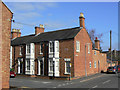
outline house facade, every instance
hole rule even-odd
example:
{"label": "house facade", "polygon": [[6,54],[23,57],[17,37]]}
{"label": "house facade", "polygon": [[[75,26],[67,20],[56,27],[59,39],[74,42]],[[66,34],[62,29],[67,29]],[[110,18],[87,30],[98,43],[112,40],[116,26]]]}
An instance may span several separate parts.
{"label": "house facade", "polygon": [[[21,37],[21,33],[20,30],[16,29],[13,29],[12,33],[11,48],[12,52],[11,56],[12,66],[18,74],[32,75],[39,76],[59,77],[63,78],[68,77],[71,75],[71,77],[81,77],[87,75],[96,74],[94,73],[99,73],[101,69],[102,70],[104,71],[107,69],[103,67],[107,64],[106,63],[106,54],[105,53],[102,59],[100,56],[97,59],[98,54],[100,55],[104,54],[100,52],[99,51],[99,44],[100,43],[96,42],[96,49],[97,50],[93,50],[92,46],[92,42],[88,33],[85,28],[85,19],[83,13],[81,13],[79,19],[80,23],[80,27],[71,28],[60,30],[49,32],[44,32],[44,28],[43,25],[38,26],[40,27],[35,27],[35,34]],[[99,71],[93,67],[94,63],[95,60],[99,60],[101,62],[105,62],[105,63],[99,63],[101,66]],[[93,54],[93,52],[95,51],[98,53],[95,57]],[[97,65],[96,63],[96,68],[98,68]]]}

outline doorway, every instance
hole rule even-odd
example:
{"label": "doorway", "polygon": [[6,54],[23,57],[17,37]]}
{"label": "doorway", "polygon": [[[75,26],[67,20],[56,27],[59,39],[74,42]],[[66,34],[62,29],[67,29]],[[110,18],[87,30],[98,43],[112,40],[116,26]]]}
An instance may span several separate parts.
{"label": "doorway", "polygon": [[44,73],[44,59],[43,58],[39,60],[38,61],[38,75],[42,75],[43,77]]}
{"label": "doorway", "polygon": [[18,60],[18,74],[23,74],[23,59],[21,58],[19,59]]}

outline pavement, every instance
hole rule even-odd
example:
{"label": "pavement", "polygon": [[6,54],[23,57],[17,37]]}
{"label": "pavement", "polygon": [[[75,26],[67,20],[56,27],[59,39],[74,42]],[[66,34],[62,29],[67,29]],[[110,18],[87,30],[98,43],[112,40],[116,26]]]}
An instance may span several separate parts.
{"label": "pavement", "polygon": [[118,74],[112,74],[100,73],[98,74],[93,75],[86,77],[85,77],[78,79],[69,81],[65,80],[56,80],[44,79],[36,78],[26,77],[22,77],[10,78],[10,86],[12,87],[11,90],[14,88],[51,88],[49,89],[58,88],[87,88],[87,90],[93,90],[95,88],[110,88],[108,89],[112,88],[112,90],[115,90],[116,87],[117,89],[119,85],[119,81],[120,77],[118,77]]}

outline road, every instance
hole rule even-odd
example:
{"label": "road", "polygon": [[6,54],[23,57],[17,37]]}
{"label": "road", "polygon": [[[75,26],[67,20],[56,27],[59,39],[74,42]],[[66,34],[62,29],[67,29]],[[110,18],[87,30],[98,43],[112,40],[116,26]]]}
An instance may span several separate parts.
{"label": "road", "polygon": [[120,78],[119,76],[118,78],[118,74],[107,74],[103,73],[105,74],[98,74],[86,77],[81,78],[76,80],[69,81],[63,80],[55,80],[41,79],[37,78],[23,77],[10,78],[10,86],[14,86],[20,88],[88,88],[89,90],[93,88],[118,88],[118,84],[119,86],[118,82]]}

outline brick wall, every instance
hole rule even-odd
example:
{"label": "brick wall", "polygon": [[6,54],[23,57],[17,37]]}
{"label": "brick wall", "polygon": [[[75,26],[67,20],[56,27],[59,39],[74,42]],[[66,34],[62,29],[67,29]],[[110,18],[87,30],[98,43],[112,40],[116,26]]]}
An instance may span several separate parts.
{"label": "brick wall", "polygon": [[2,87],[2,4],[1,0],[0,1],[0,90]]}
{"label": "brick wall", "polygon": [[[86,46],[86,63],[87,75],[89,75],[93,73],[93,71],[92,66],[90,69],[89,64],[90,61],[92,65],[93,61],[92,63],[92,43],[86,30],[83,28],[76,36],[74,40],[74,69],[75,77],[80,76],[84,76],[85,74],[85,45],[86,43],[90,43],[90,52],[88,55],[88,46]],[[76,41],[79,41],[80,43],[80,52],[76,52]]]}
{"label": "brick wall", "polygon": [[2,32],[0,32],[1,33],[3,34],[1,35],[0,36],[2,36],[2,44],[1,42],[2,46],[2,49],[1,47],[2,51],[2,55],[1,53],[2,57],[2,88],[9,88],[9,81],[10,71],[9,67],[11,67],[9,65],[10,61],[9,63],[10,59],[10,39],[11,25],[12,14],[8,8],[2,3]]}
{"label": "brick wall", "polygon": [[70,58],[71,60],[72,65],[71,70],[71,76],[74,76],[74,64],[73,60],[74,58],[73,53],[74,55],[74,40],[72,39],[68,40],[60,40],[59,43],[59,53],[60,57],[59,55],[60,59],[59,61],[61,62],[59,62],[60,68],[59,67],[60,72],[60,76],[63,77],[70,76],[66,74],[65,73],[65,62],[64,58]]}
{"label": "brick wall", "polygon": [[[93,58],[93,63],[94,73],[98,73],[102,71],[102,70],[105,71],[107,70],[107,66],[108,66],[107,62],[107,58],[105,53],[99,53],[101,52],[97,50],[92,50],[93,56],[92,54]],[[94,68],[94,63],[96,60],[96,68]],[[96,51],[96,56],[94,53]],[[98,65],[98,60],[100,63]]]}
{"label": "brick wall", "polygon": [[44,59],[44,75],[47,76],[48,74],[48,45],[47,47],[48,42],[44,42],[43,45],[43,54],[40,54],[40,43],[35,43],[35,74],[38,74],[38,57],[43,57]]}

